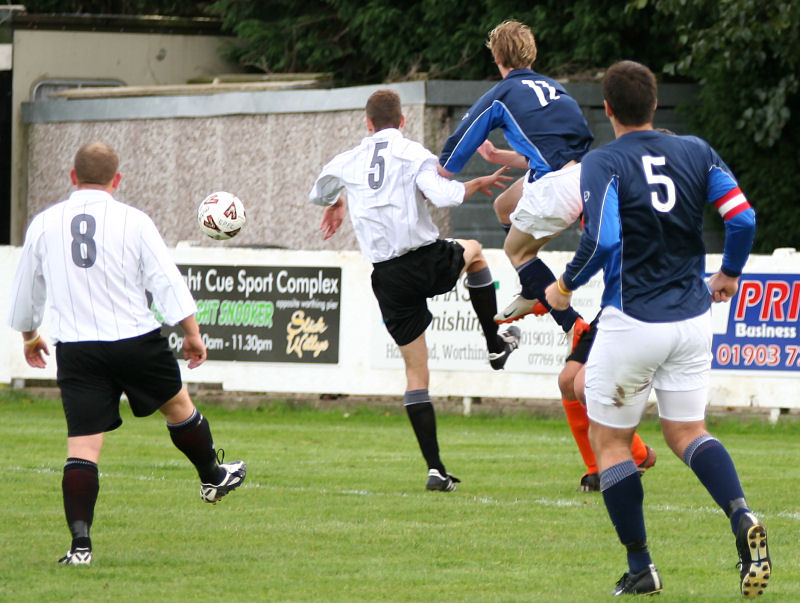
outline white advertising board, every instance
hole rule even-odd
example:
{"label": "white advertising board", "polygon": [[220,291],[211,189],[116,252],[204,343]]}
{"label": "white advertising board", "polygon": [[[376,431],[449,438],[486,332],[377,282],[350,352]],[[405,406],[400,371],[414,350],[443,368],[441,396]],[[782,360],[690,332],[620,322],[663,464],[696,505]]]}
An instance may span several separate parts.
{"label": "white advertising board", "polygon": [[[406,386],[403,364],[398,350],[384,328],[370,285],[371,267],[358,252],[322,252],[224,247],[206,248],[178,244],[173,256],[198,296],[205,296],[203,309],[220,308],[204,317],[204,329],[214,346],[205,365],[191,371],[180,361],[186,382],[220,384],[227,390],[299,393],[338,393],[360,395],[400,395]],[[715,342],[710,397],[711,405],[777,408],[800,408],[800,391],[796,386],[800,371],[800,343],[796,327],[800,293],[800,253],[780,249],[772,256],[751,256],[742,279],[746,298],[714,306]],[[559,399],[557,377],[571,343],[549,316],[527,318],[516,323],[522,330],[522,346],[511,356],[504,371],[490,370],[482,335],[462,281],[453,291],[430,300],[429,307],[434,317],[426,335],[430,350],[431,394],[437,396]],[[15,379],[56,379],[53,354],[46,369],[33,369],[24,362],[19,335],[4,324],[4,344],[0,346],[0,382],[9,383]],[[518,291],[518,277],[501,250],[484,250],[497,285],[498,305],[502,308]],[[599,276],[574,294],[574,306],[589,321],[598,311],[603,285]],[[325,304],[314,303],[314,296],[300,288],[323,272],[337,286],[328,291]],[[21,249],[0,246],[0,270],[10,284]],[[558,275],[572,256],[571,252],[544,252],[540,256]],[[230,291],[220,292],[214,280],[213,292],[195,275],[202,274],[230,275]],[[258,276],[260,286],[245,292],[247,278],[238,279],[242,267]],[[261,330],[237,332],[230,322],[240,315],[249,328],[256,326]],[[708,255],[708,271],[716,270],[722,258]],[[0,309],[7,316],[9,299],[1,296]],[[290,275],[299,286],[289,292]],[[317,352],[334,348],[327,359]],[[47,314],[41,332],[47,338]]]}

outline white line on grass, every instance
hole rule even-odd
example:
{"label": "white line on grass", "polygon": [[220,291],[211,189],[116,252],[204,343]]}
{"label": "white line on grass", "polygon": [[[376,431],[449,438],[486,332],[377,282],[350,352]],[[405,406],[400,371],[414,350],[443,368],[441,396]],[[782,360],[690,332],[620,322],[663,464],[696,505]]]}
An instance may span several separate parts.
{"label": "white line on grass", "polygon": [[[479,496],[461,496],[457,494],[446,494],[458,503],[473,502],[485,505],[507,506],[527,505],[535,505],[560,508],[581,507],[586,506],[585,497],[574,499],[552,498],[516,499],[505,501],[491,497]],[[282,487],[250,480],[242,485],[240,489],[263,489],[280,490],[286,492],[310,492],[325,495],[345,495],[369,497],[395,497],[406,498],[418,493],[394,493],[347,489],[335,490],[296,486],[292,487]],[[717,515],[721,512],[718,507],[703,506],[645,505],[648,511],[691,513],[699,513],[705,515]],[[31,473],[50,474],[61,473],[61,468],[57,470],[49,467],[33,467],[9,466],[10,471]],[[164,482],[171,481],[191,483],[197,480],[168,478],[163,476],[142,475],[132,478],[138,481]],[[773,514],[759,513],[759,517],[767,518],[774,516],[800,522],[800,512],[780,511]],[[101,477],[108,478],[120,477],[126,479],[131,479],[130,475],[100,472]],[[429,496],[433,494],[428,492],[419,494]]]}

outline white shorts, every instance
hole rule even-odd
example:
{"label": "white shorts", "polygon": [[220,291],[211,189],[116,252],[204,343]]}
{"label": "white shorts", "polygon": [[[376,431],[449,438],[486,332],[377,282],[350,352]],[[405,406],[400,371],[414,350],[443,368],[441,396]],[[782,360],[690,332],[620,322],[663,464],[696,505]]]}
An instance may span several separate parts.
{"label": "white shorts", "polygon": [[650,394],[651,388],[655,388],[660,418],[682,422],[704,420],[711,362],[712,331],[710,310],[694,318],[673,322],[651,323],[640,321],[625,314],[614,307],[605,307],[598,323],[598,330],[586,364],[585,391],[588,417],[597,423],[616,428],[631,428],[638,425]]}
{"label": "white shorts", "polygon": [[512,225],[538,239],[557,234],[572,225],[580,216],[583,210],[580,185],[581,164],[578,163],[544,175],[533,182],[524,181],[522,195],[514,211],[510,216]]}

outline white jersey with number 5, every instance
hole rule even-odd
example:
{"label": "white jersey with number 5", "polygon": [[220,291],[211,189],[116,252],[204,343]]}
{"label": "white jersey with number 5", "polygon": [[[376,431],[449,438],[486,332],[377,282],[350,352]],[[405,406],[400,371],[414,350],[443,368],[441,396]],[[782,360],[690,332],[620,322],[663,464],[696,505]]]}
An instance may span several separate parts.
{"label": "white jersey with number 5", "polygon": [[361,144],[334,157],[323,169],[309,195],[311,201],[321,205],[334,205],[342,190],[346,189],[349,214],[362,252],[370,262],[375,263],[394,258],[435,241],[439,233],[429,214],[425,199],[439,207],[455,206],[463,201],[465,189],[462,183],[441,177],[437,172],[438,158],[420,144],[405,138],[397,128],[386,128],[362,140]]}
{"label": "white jersey with number 5", "polygon": [[8,323],[17,331],[32,331],[40,326],[46,302],[49,297],[50,337],[61,342],[92,341],[113,341],[134,337],[154,330],[160,326],[148,306],[145,289],[152,294],[157,308],[167,323],[174,324],[196,312],[196,305],[164,242],[151,219],[141,211],[116,200],[106,192],[92,189],[82,189],[72,193],[68,199],[52,206],[35,216],[27,231],[20,261],[12,287]]}

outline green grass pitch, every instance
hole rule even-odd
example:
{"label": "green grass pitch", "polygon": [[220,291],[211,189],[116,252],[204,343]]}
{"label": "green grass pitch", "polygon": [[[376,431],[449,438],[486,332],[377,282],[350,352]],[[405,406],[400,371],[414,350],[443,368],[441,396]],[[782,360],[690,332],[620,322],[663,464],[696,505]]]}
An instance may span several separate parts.
{"label": "green grass pitch", "polygon": [[[134,419],[125,407],[123,427],[107,435],[100,466],[101,484],[93,530],[94,564],[88,568],[58,566],[56,561],[70,545],[63,513],[60,483],[66,450],[64,421],[59,400],[30,398],[29,394],[0,389],[0,457],[3,466],[0,601],[477,601],[603,601],[626,566],[624,549],[618,543],[599,494],[576,492],[583,467],[565,420],[525,414],[465,417],[440,412],[439,433],[444,462],[463,482],[454,493],[425,492],[425,467],[403,409],[315,410],[273,400],[251,409],[230,409],[198,402],[228,460],[243,458],[249,463],[246,484],[216,505],[201,503],[195,471],[172,445],[161,417]],[[646,420],[640,433],[660,453],[657,465],[644,476],[646,517],[651,551],[665,583],[660,601],[740,601],[734,540],[725,517],[684,464],[668,452],[654,420]],[[710,420],[710,427],[732,453],[751,505],[767,524],[775,573],[762,601],[800,601],[800,507],[798,500],[800,425],[792,415],[773,426],[754,418]]]}

